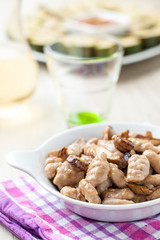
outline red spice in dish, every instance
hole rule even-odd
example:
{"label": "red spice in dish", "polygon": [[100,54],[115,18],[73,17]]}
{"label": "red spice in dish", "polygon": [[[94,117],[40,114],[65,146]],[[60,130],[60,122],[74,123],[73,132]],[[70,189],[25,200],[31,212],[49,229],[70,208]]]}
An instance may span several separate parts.
{"label": "red spice in dish", "polygon": [[117,24],[117,23],[111,20],[107,20],[96,17],[91,17],[93,18],[84,19],[80,20],[80,22],[93,25],[100,25],[113,24]]}

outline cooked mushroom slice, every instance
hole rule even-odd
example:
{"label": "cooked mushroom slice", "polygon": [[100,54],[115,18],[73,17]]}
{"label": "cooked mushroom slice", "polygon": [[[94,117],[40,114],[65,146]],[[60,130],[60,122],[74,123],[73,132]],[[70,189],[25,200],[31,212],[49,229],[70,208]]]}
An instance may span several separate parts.
{"label": "cooked mushroom slice", "polygon": [[101,139],[106,140],[111,140],[113,135],[115,135],[116,134],[112,127],[110,125],[106,127],[103,132],[102,135]]}
{"label": "cooked mushroom slice", "polygon": [[120,205],[129,204],[133,204],[134,202],[130,200],[120,199],[115,199],[109,198],[104,200],[103,199],[102,204],[111,205]]}
{"label": "cooked mushroom slice", "polygon": [[152,132],[150,131],[146,131],[146,134],[145,135],[139,134],[137,134],[133,137],[137,138],[146,139],[150,141],[154,146],[156,146],[160,145],[160,139],[156,138],[153,138],[152,136]]}
{"label": "cooked mushroom slice", "polygon": [[67,152],[67,148],[63,147],[65,148],[60,149],[57,155],[59,157],[63,159],[63,161],[65,161],[68,155]]}
{"label": "cooked mushroom slice", "polygon": [[134,154],[136,155],[132,155],[128,162],[127,178],[126,179],[127,182],[139,182],[144,180],[149,173],[150,165],[149,161],[146,156],[142,155],[140,155]]}
{"label": "cooked mushroom slice", "polygon": [[110,169],[109,176],[112,180],[115,185],[120,188],[124,188],[126,185],[125,177],[124,172],[120,170],[116,164],[114,164],[110,163]]}
{"label": "cooked mushroom slice", "polygon": [[119,159],[111,158],[107,159],[108,161],[109,162],[117,165],[119,169],[123,169],[126,168],[127,164],[128,166],[128,163],[124,158],[120,157]]}
{"label": "cooked mushroom slice", "polygon": [[160,187],[156,189],[152,194],[147,197],[147,200],[153,200],[159,198],[160,198]]}
{"label": "cooked mushroom slice", "polygon": [[59,163],[63,162],[62,158],[54,157],[48,157],[45,162],[45,171],[48,178],[49,179],[53,179],[55,177],[57,169],[59,165]]}
{"label": "cooked mushroom slice", "polygon": [[86,201],[85,197],[83,196],[79,189],[80,188],[74,188],[67,186],[63,187],[60,191],[60,193],[61,193],[66,196],[74,199],[82,201]]}
{"label": "cooked mushroom slice", "polygon": [[68,147],[67,151],[68,155],[73,155],[80,156],[80,155],[83,151],[84,147],[86,143],[87,142],[83,139],[85,138],[80,138],[75,141],[75,142],[68,146]]}
{"label": "cooked mushroom slice", "polygon": [[152,168],[158,173],[160,173],[160,155],[156,154],[153,150],[147,150],[145,151],[144,151],[143,155],[145,155],[148,159]]}
{"label": "cooked mushroom slice", "polygon": [[147,186],[132,184],[134,183],[128,183],[127,186],[135,193],[139,195],[150,195],[153,191],[146,187]]}
{"label": "cooked mushroom slice", "polygon": [[145,135],[134,132],[131,132],[129,133],[129,137],[134,138],[139,138],[148,139],[152,138],[152,132],[150,131],[146,131]]}
{"label": "cooked mushroom slice", "polygon": [[101,183],[102,184],[97,185],[96,189],[97,189],[98,194],[101,195],[101,193],[108,189],[108,188],[112,186],[113,183],[111,179],[109,177],[108,179]]}
{"label": "cooked mushroom slice", "polygon": [[101,194],[103,200],[108,199],[106,198],[112,199],[110,198],[115,199],[124,199],[129,200],[133,199],[135,195],[134,194],[129,188],[117,189],[111,188],[105,191]]}
{"label": "cooked mushroom slice", "polygon": [[66,158],[67,156],[67,148],[64,147],[64,148],[52,151],[48,153],[48,156],[51,157],[58,157],[63,159],[63,162]]}
{"label": "cooked mushroom slice", "polygon": [[93,203],[100,204],[101,202],[101,200],[99,196],[98,197],[98,192],[96,190],[93,186],[93,185],[88,182],[87,179],[82,179],[79,183],[79,188],[82,193],[87,201],[91,203]]}
{"label": "cooked mushroom slice", "polygon": [[152,137],[152,132],[148,130],[147,132],[146,130],[145,136],[146,138],[151,139]]}
{"label": "cooked mushroom slice", "polygon": [[139,134],[135,133],[134,134],[134,138],[138,138],[147,139],[151,139],[152,137],[152,132],[150,131],[146,131],[145,135],[141,134],[137,133]]}
{"label": "cooked mushroom slice", "polygon": [[137,203],[143,202],[147,201],[147,197],[144,195],[135,195],[135,197],[133,199],[134,202]]}
{"label": "cooked mushroom slice", "polygon": [[82,161],[80,158],[74,155],[69,155],[66,160],[70,163],[73,164],[73,165],[81,170],[86,172],[88,167],[88,165],[83,162]]}
{"label": "cooked mushroom slice", "polygon": [[160,139],[153,138],[149,140],[154,146],[159,146],[160,144]]}
{"label": "cooked mushroom slice", "polygon": [[149,175],[144,179],[143,184],[146,184],[144,185],[149,184],[150,184],[154,186],[160,186],[160,174],[155,174],[153,175]]}
{"label": "cooked mushroom slice", "polygon": [[129,130],[125,130],[125,131],[119,134],[118,133],[118,137],[122,138],[126,138],[125,139],[129,137]]}
{"label": "cooked mushroom slice", "polygon": [[108,175],[110,168],[109,164],[107,160],[103,158],[103,153],[102,156],[98,156],[92,160],[92,162],[89,166],[87,172],[86,178],[94,187],[100,184],[108,179]]}
{"label": "cooked mushroom slice", "polygon": [[153,146],[153,144],[149,141],[145,139],[135,138],[129,138],[130,142],[131,140],[134,145],[134,150],[139,153],[142,153],[146,150],[150,149],[157,153],[159,153],[159,151],[157,147]]}
{"label": "cooked mushroom slice", "polygon": [[85,172],[80,170],[80,169],[74,166],[67,161],[64,161],[57,169],[57,173],[54,179],[53,183],[58,186],[59,190],[60,189],[65,186],[73,186],[73,187],[77,184],[78,184],[80,180],[84,178]]}
{"label": "cooked mushroom slice", "polygon": [[123,139],[115,135],[111,138],[115,141],[113,141],[116,148],[120,151],[124,153],[129,151],[133,149],[134,147],[133,143],[129,140],[127,139]]}
{"label": "cooked mushroom slice", "polygon": [[144,184],[148,189],[152,190],[152,193],[155,189],[155,188],[153,184],[149,183],[144,183]]}

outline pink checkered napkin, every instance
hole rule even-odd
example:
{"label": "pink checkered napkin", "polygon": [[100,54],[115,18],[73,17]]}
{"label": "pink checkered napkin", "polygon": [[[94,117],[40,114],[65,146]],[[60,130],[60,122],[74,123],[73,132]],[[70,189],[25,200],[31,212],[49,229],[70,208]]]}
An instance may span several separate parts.
{"label": "pink checkered napkin", "polygon": [[0,188],[11,198],[18,204],[31,216],[35,219],[40,227],[48,238],[53,240],[69,240],[73,239],[82,240],[89,240],[94,239],[99,240],[103,239],[112,240],[122,240],[126,239],[141,240],[145,240],[160,239],[160,215],[150,218],[146,220],[129,223],[110,223],[98,222],[84,218],[80,217],[64,207],[57,198],[52,195],[44,189],[34,180],[32,178],[25,175],[25,177],[21,177],[17,179],[13,180],[8,180],[0,183]]}

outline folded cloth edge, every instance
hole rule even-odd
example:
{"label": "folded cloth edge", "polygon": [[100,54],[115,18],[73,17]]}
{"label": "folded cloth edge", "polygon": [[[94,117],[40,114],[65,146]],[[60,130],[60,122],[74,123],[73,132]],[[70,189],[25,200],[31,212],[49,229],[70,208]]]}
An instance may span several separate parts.
{"label": "folded cloth edge", "polygon": [[[37,238],[45,240],[49,240],[49,238],[45,235],[43,231],[34,219],[19,206],[1,190],[0,191],[0,221],[5,227],[22,240],[31,239]],[[27,236],[29,237],[29,233],[33,238],[26,238],[25,236]],[[26,233],[25,235],[21,234],[21,232]],[[19,228],[19,232],[18,230]]]}

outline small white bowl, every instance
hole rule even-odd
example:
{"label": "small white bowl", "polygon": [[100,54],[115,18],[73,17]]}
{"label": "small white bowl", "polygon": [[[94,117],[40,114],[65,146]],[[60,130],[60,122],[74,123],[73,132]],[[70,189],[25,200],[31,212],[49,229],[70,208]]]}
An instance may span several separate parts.
{"label": "small white bowl", "polygon": [[[78,15],[77,17],[66,20],[65,25],[66,29],[70,31],[77,32],[87,33],[94,34],[98,34],[96,33],[102,34],[106,33],[107,34],[112,34],[117,35],[125,33],[128,29],[130,24],[130,19],[129,15],[124,14],[109,10],[99,10],[99,11],[83,14]],[[99,18],[103,20],[113,21],[115,24],[110,24],[94,25],[81,22],[81,20],[89,19],[94,17],[97,18]]]}
{"label": "small white bowl", "polygon": [[133,221],[143,219],[158,214],[160,211],[160,199],[158,199],[142,203],[138,203],[129,205],[108,205],[94,204],[80,201],[69,198],[61,194],[53,184],[47,178],[44,171],[44,162],[46,158],[49,151],[67,146],[81,136],[85,138],[86,140],[95,137],[100,137],[103,130],[107,125],[111,125],[117,133],[119,133],[127,129],[135,132],[144,134],[146,130],[152,131],[154,137],[160,138],[160,127],[156,126],[146,123],[142,124],[136,123],[115,123],[109,122],[105,123],[86,125],[70,129],[63,132],[53,137],[48,140],[37,149],[33,151],[24,152],[22,151],[12,152],[7,155],[7,160],[10,165],[23,171],[27,173],[33,177],[39,184],[63,202],[67,208],[76,213],[82,216],[96,220],[103,221],[114,222],[118,222]]}

